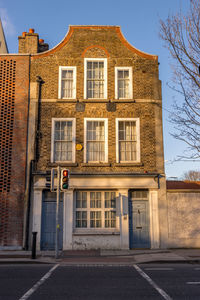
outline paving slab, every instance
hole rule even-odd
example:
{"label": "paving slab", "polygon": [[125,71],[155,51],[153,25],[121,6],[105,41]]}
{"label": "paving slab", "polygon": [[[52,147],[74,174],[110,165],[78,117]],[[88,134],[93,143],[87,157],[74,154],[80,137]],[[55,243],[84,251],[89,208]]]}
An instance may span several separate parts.
{"label": "paving slab", "polygon": [[31,251],[0,251],[0,264],[11,263],[24,263],[31,264],[36,263],[53,264],[57,263],[67,265],[127,265],[147,263],[153,263],[157,262],[162,263],[200,263],[200,249],[148,249],[142,249],[140,250],[101,250],[97,251],[93,250],[83,251],[66,251],[60,252],[59,258],[55,260],[55,251],[37,251],[36,259],[31,259]]}

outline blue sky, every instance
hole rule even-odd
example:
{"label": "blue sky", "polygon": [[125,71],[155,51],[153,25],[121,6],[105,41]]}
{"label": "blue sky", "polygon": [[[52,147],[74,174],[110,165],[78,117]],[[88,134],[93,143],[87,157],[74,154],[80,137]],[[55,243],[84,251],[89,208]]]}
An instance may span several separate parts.
{"label": "blue sky", "polygon": [[55,1],[37,0],[32,1],[24,0],[12,1],[14,0],[0,0],[0,14],[3,24],[9,50],[10,54],[18,52],[18,41],[17,37],[30,28],[34,28],[37,33],[52,47],[59,43],[67,33],[69,25],[120,25],[123,33],[126,38],[132,45],[141,50],[149,53],[158,55],[160,64],[160,78],[162,81],[163,103],[164,137],[165,156],[166,166],[166,173],[168,177],[180,177],[186,171],[192,169],[199,169],[199,163],[185,162],[179,162],[169,163],[175,159],[177,155],[181,155],[186,147],[185,144],[176,140],[170,136],[170,132],[173,132],[173,125],[168,122],[168,111],[170,110],[174,98],[180,101],[179,96],[169,89],[167,84],[173,76],[169,64],[170,62],[168,50],[164,48],[162,40],[159,37],[159,19],[166,19],[169,13],[175,14],[179,10],[180,4],[183,12],[188,10],[189,4],[189,0],[126,0],[122,1],[106,0],[97,1],[93,0],[59,0]]}

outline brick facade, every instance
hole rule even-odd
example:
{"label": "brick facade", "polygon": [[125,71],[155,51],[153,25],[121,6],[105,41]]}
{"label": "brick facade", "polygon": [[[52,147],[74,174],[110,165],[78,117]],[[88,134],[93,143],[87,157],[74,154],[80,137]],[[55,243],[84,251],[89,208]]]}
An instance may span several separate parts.
{"label": "brick facade", "polygon": [[0,167],[0,247],[22,247],[23,233],[24,203],[25,181],[27,138],[28,101],[29,73],[29,57],[13,55],[11,56],[0,56],[0,109],[1,113],[0,122],[0,156],[1,160]]}
{"label": "brick facade", "polygon": [[[76,136],[77,142],[83,145],[84,141],[84,118],[108,118],[108,159],[110,166],[101,167],[83,166],[83,151],[76,151],[76,161],[78,165],[70,168],[72,172],[130,172],[142,172],[146,171],[151,172],[157,172],[156,159],[155,132],[155,115],[154,108],[155,104],[149,103],[118,103],[117,106],[116,112],[108,112],[106,108],[106,103],[86,103],[85,110],[84,112],[76,112],[75,103],[59,103],[55,105],[55,103],[43,103],[41,110],[41,135],[42,137],[40,141],[40,157],[37,165],[37,169],[43,171],[53,166],[50,162],[51,150],[51,128],[52,118],[76,118]],[[139,164],[124,165],[123,167],[116,163],[116,144],[115,119],[118,118],[140,118],[141,130],[140,129],[141,147],[141,163]]]}
{"label": "brick facade", "polygon": [[[50,161],[51,147],[51,118],[57,118],[72,117],[76,118],[76,137],[79,142],[83,144],[83,119],[94,117],[108,118],[109,122],[108,145],[109,167],[97,167],[83,166],[83,152],[77,151],[76,158],[77,166],[70,169],[74,172],[130,172],[159,172],[156,161],[158,156],[156,152],[155,115],[155,109],[161,106],[161,101],[160,82],[158,78],[158,62],[157,57],[145,54],[131,47],[121,34],[118,27],[112,26],[96,27],[72,26],[66,40],[48,52],[31,56],[31,65],[30,80],[35,83],[37,76],[40,76],[44,82],[42,86],[41,99],[41,126],[40,157],[37,167],[38,171],[51,167]],[[116,150],[115,146],[116,142],[115,123],[115,118],[140,118],[141,124],[140,130],[141,136],[141,163],[138,165],[125,166],[121,167],[116,164]],[[107,99],[97,100],[84,100],[84,58],[93,58],[107,58],[108,62],[108,95]],[[58,78],[59,66],[77,66],[77,77],[76,100],[64,100],[58,99]],[[133,100],[115,100],[115,66],[121,66],[132,67],[133,71]],[[109,101],[116,103],[116,112],[107,112],[106,103]],[[76,104],[77,100],[85,103],[85,112],[76,112]]]}
{"label": "brick facade", "polygon": [[[148,194],[147,205],[149,212],[149,231],[150,241],[148,247],[155,248],[166,247],[167,237],[166,204],[162,131],[162,108],[161,85],[158,72],[158,57],[141,52],[129,44],[123,36],[118,26],[70,26],[68,33],[61,43],[52,49],[44,53],[31,55],[30,80],[31,84],[30,95],[30,106],[34,112],[38,102],[37,83],[38,76],[42,79],[40,101],[38,145],[39,156],[35,165],[34,184],[32,191],[32,230],[39,232],[37,245],[38,249],[48,249],[48,239],[50,232],[45,233],[44,216],[44,207],[50,200],[45,184],[48,171],[53,167],[61,166],[70,169],[70,189],[63,193],[63,249],[92,249],[103,248],[112,249],[117,248],[126,249],[134,246],[131,241],[131,225],[128,221],[133,218],[129,208],[132,204],[131,191],[139,189]],[[84,190],[89,198],[92,191],[98,191],[103,198],[105,191],[115,192],[116,198],[116,228],[107,228],[104,224],[104,210],[101,211],[101,228],[92,228],[90,221],[91,204],[87,203],[87,228],[78,228],[76,224],[76,193]],[[73,118],[76,123],[75,137],[76,143],[83,146],[82,150],[76,149],[74,161],[70,163],[62,162],[52,162],[52,118]],[[84,126],[85,118],[100,118],[108,121],[108,160],[104,163],[86,163],[85,154]],[[120,163],[117,162],[116,127],[116,119],[134,118],[139,120],[140,144],[140,161]],[[84,91],[85,71],[84,63],[86,58],[93,59],[106,59],[107,63],[107,96],[102,99],[86,99]],[[72,99],[60,99],[59,94],[59,67],[73,67],[76,72],[76,96]],[[130,68],[132,74],[131,95],[130,99],[116,99],[115,95],[116,91],[116,67]],[[37,116],[32,121],[30,127],[36,124]],[[104,206],[102,199],[101,210]],[[32,145],[32,155],[34,150]]]}

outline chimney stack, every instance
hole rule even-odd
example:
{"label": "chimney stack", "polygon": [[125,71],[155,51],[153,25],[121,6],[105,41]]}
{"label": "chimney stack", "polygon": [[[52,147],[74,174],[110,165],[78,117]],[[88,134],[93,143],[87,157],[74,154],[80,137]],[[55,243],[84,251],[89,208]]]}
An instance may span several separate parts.
{"label": "chimney stack", "polygon": [[45,44],[43,39],[39,39],[39,36],[32,27],[31,29],[30,27],[29,32],[24,32],[21,34],[23,35],[18,37],[19,43],[18,53],[24,53],[33,54],[43,52],[48,50],[49,48],[49,46],[46,42]]}

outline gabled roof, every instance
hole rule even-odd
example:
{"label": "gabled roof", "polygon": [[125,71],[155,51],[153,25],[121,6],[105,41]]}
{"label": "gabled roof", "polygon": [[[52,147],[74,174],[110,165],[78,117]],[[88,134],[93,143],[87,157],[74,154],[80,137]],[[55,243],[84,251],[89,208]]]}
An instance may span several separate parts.
{"label": "gabled roof", "polygon": [[8,49],[5,37],[3,28],[2,23],[0,18],[0,54],[6,54],[8,53]]}
{"label": "gabled roof", "polygon": [[176,190],[186,190],[199,189],[200,191],[200,181],[168,181],[166,182],[167,186],[167,190],[171,189]]}

